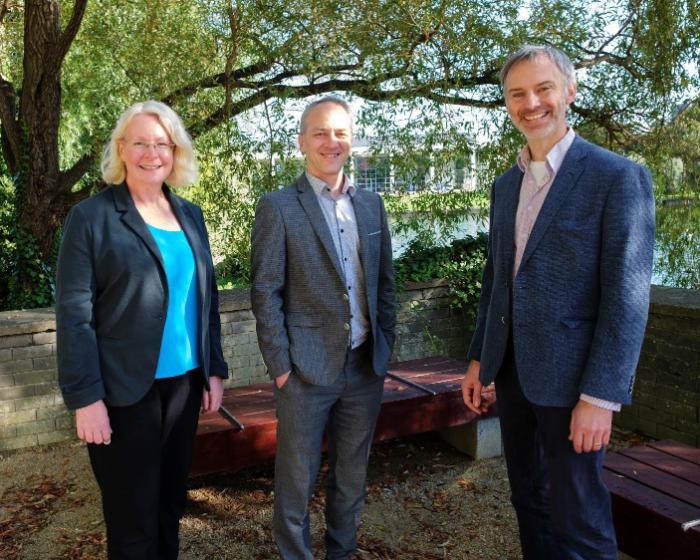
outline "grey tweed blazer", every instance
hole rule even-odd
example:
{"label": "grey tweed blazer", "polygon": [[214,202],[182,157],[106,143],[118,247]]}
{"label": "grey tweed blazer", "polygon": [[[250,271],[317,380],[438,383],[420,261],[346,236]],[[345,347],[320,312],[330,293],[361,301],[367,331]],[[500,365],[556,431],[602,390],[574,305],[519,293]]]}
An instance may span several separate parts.
{"label": "grey tweed blazer", "polygon": [[[251,270],[252,274],[251,301],[257,324],[258,342],[270,377],[274,378],[291,370],[304,381],[317,385],[330,385],[341,372],[347,351],[350,317],[350,306],[342,268],[336,253],[331,235],[314,191],[303,174],[290,186],[264,196],[258,204],[252,234]],[[391,354],[395,335],[395,299],[391,244],[386,213],[380,196],[359,188],[352,199],[356,216],[366,288],[367,305],[371,330],[372,366],[376,375],[385,375]]]}

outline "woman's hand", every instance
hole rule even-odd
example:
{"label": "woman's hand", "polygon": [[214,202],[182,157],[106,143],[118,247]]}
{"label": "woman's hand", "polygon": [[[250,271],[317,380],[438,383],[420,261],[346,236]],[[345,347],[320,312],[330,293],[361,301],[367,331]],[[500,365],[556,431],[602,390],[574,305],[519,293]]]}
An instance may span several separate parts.
{"label": "woman's hand", "polygon": [[109,445],[111,442],[111,436],[112,432],[109,419],[108,412],[103,400],[100,400],[81,408],[75,409],[77,433],[78,438],[88,443],[101,444]]}
{"label": "woman's hand", "polygon": [[210,390],[208,391],[205,389],[202,396],[202,402],[201,411],[204,413],[218,411],[222,401],[223,389],[223,382],[221,378],[216,376],[209,377]]}

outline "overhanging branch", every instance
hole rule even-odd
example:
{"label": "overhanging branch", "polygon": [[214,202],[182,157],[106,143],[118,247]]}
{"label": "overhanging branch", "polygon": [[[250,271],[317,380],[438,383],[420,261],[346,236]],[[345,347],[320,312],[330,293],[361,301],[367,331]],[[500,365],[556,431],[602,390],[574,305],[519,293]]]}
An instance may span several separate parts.
{"label": "overhanging branch", "polygon": [[87,0],[76,0],[70,19],[66,27],[59,37],[57,46],[56,59],[57,66],[60,67],[80,27],[85,11],[87,3]]}
{"label": "overhanging branch", "polygon": [[94,154],[88,154],[79,159],[73,166],[59,173],[59,193],[69,193],[73,187],[93,165],[95,158]]}

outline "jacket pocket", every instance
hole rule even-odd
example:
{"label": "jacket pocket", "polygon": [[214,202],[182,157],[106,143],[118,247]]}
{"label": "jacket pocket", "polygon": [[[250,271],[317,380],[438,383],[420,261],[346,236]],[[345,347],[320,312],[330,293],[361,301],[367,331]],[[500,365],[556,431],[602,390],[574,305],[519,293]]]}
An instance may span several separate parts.
{"label": "jacket pocket", "polygon": [[590,318],[582,318],[566,317],[561,319],[562,324],[570,329],[577,329],[581,328],[592,327],[596,319]]}

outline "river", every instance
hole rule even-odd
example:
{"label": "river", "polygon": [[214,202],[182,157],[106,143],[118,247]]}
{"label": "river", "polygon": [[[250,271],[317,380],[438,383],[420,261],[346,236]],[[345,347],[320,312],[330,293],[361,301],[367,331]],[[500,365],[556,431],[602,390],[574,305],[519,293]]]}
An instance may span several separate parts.
{"label": "river", "polygon": [[[675,207],[658,205],[656,211],[657,226],[654,255],[654,267],[652,279],[653,284],[695,289],[700,290],[700,206],[685,206]],[[444,241],[473,235],[486,229],[486,221],[480,219],[475,215],[469,215],[459,222],[456,228]],[[394,257],[400,256],[417,234],[408,232],[395,235],[393,241]],[[443,234],[439,225],[433,225],[437,234]]]}

